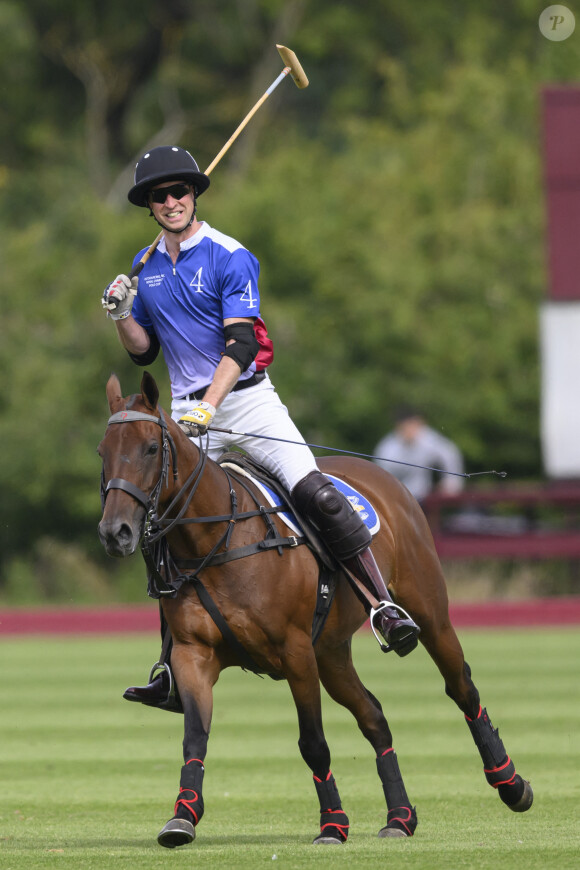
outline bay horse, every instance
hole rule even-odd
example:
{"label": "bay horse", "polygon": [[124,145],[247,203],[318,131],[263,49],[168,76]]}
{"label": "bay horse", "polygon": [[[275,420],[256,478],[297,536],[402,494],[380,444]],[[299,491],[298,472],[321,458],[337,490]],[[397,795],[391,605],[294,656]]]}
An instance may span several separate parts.
{"label": "bay horse", "polygon": [[[368,618],[364,606],[335,562],[334,597],[321,633],[313,644],[312,629],[322,563],[310,547],[294,539],[297,545],[261,546],[273,531],[278,540],[288,542],[288,530],[277,513],[255,508],[260,499],[259,488],[206,457],[202,438],[189,439],[159,405],[159,390],[151,374],[144,372],[139,393],[123,399],[119,379],[112,374],[106,388],[111,416],[98,452],[102,458],[103,513],[98,534],[108,554],[121,557],[131,554],[152,535],[165,543],[164,564],[154,570],[167,578],[169,565],[194,564],[203,589],[227,623],[222,632],[204,605],[198,583],[183,581],[176,592],[161,596],[161,607],[172,636],[171,666],[184,710],[183,766],[174,814],[157,837],[160,844],[170,848],[192,842],[203,813],[202,783],[212,714],[212,691],[223,668],[254,662],[258,671],[288,682],[297,711],[300,753],[311,771],[320,805],[320,832],[314,844],[344,844],[349,825],[331,769],[330,751],[323,731],[320,682],[334,701],[348,709],[374,750],[387,808],[387,820],[378,837],[408,837],[414,834],[418,818],[405,789],[387,721],[378,700],[362,685],[351,658],[351,637]],[[449,616],[446,586],[427,521],[418,503],[392,475],[367,460],[342,456],[317,459],[321,470],[348,482],[369,499],[380,518],[380,526],[371,548],[394,600],[404,607],[421,628],[420,639],[443,677],[446,692],[463,714],[483,762],[485,778],[513,812],[528,811],[534,798],[531,786],[517,772],[481,701]]]}

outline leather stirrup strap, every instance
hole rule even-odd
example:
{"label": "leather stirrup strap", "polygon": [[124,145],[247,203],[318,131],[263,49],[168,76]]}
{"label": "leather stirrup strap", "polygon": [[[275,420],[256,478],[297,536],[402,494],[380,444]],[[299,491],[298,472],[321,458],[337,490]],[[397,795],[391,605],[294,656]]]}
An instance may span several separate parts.
{"label": "leather stirrup strap", "polygon": [[165,631],[162,644],[161,654],[159,660],[159,665],[163,667],[168,663],[169,663],[171,647],[172,647],[172,637],[171,632],[168,625],[165,623]]}
{"label": "leather stirrup strap", "polygon": [[341,562],[340,566],[348,581],[354,587],[356,592],[365,600],[371,608],[376,609],[380,603],[376,597],[370,592],[362,582],[345,564]]}

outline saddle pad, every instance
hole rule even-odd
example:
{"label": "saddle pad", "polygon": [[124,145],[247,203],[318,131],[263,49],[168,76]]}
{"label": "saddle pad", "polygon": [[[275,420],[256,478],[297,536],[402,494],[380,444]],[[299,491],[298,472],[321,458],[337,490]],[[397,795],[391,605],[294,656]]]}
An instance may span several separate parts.
{"label": "saddle pad", "polygon": [[[368,499],[346,482],[332,475],[325,476],[343,493],[354,509],[359,515],[373,536],[377,533],[380,527],[380,519],[374,508]],[[225,462],[222,465],[232,467],[237,472],[248,478],[260,490],[271,507],[276,507],[284,505],[279,495],[264,483],[258,480],[246,470],[233,463]],[[288,527],[297,534],[302,535],[303,531],[294,515],[289,509],[278,513]]]}

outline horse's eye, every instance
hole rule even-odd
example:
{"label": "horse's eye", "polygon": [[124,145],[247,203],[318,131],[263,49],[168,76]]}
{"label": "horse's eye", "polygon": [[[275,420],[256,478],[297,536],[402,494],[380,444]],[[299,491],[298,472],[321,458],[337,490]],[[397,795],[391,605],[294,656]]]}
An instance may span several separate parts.
{"label": "horse's eye", "polygon": [[159,448],[159,444],[154,444],[150,445],[147,451],[148,456],[149,455],[154,455],[158,452]]}

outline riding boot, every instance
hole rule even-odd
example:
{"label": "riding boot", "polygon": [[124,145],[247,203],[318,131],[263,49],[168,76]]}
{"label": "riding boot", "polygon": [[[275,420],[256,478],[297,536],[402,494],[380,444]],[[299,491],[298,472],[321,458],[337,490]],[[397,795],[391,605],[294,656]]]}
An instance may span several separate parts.
{"label": "riding boot", "polygon": [[[401,656],[405,656],[417,646],[417,639],[420,629],[403,609],[393,602],[369,547],[372,540],[370,532],[350,503],[322,472],[317,470],[310,473],[295,486],[292,493],[296,506],[315,527],[331,553],[379,601],[379,606],[371,609],[371,626],[377,628],[386,642],[381,648],[386,652],[393,649]],[[368,613],[369,603],[363,593],[355,588]]]}
{"label": "riding boot", "polygon": [[147,686],[128,687],[123,694],[123,698],[129,701],[142,703],[145,705],[177,713],[183,713],[183,709],[178,691],[168,664],[165,665],[161,671],[155,674],[158,668],[158,664],[153,667]]}
{"label": "riding boot", "polygon": [[183,708],[177,687],[170,666],[170,658],[172,646],[172,637],[163,613],[161,605],[159,609],[160,615],[162,646],[160,659],[151,669],[147,686],[136,686],[127,688],[123,694],[123,698],[129,701],[141,703],[153,707],[177,713],[183,713]]}
{"label": "riding boot", "polygon": [[379,632],[385,641],[386,646],[381,644],[381,648],[386,652],[393,650],[401,657],[406,656],[416,648],[420,629],[404,610],[394,603],[370,549],[369,548],[354,557],[343,562],[345,566],[365,587],[380,602],[378,607],[373,608],[370,615],[372,628]]}

